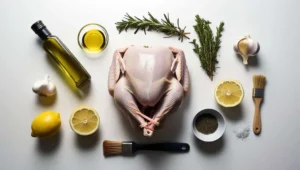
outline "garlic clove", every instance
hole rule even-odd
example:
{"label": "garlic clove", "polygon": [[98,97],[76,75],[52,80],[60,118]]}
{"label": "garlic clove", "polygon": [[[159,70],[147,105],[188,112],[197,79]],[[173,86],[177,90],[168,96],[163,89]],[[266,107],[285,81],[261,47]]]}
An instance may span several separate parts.
{"label": "garlic clove", "polygon": [[38,93],[39,93],[39,89],[40,89],[43,83],[42,81],[36,81],[33,86],[32,88],[33,92]]}
{"label": "garlic clove", "polygon": [[44,80],[40,80],[35,82],[32,88],[33,92],[37,93],[38,95],[45,96],[53,96],[56,92],[56,88],[55,84],[50,81],[50,77],[47,75]]}
{"label": "garlic clove", "polygon": [[234,45],[234,51],[238,54],[243,58],[243,62],[245,65],[248,64],[248,59],[249,57],[257,55],[257,54],[259,51],[260,47],[258,42],[254,40],[248,35],[238,41],[237,44]]}
{"label": "garlic clove", "polygon": [[48,91],[50,95],[54,95],[56,91],[56,87],[51,81],[48,85],[47,90]]}
{"label": "garlic clove", "polygon": [[246,55],[248,54],[248,46],[249,42],[248,39],[245,38],[241,40],[238,42],[238,48],[241,54]]}
{"label": "garlic clove", "polygon": [[236,53],[239,53],[239,50],[236,43],[233,48]]}
{"label": "garlic clove", "polygon": [[260,45],[257,41],[257,48],[254,54],[252,54],[256,56],[260,50]]}
{"label": "garlic clove", "polygon": [[248,63],[248,57],[249,59],[248,52],[248,48],[249,50],[248,45],[249,42],[247,38],[245,38],[241,40],[238,42],[238,48],[240,52],[241,57],[242,55],[243,60],[243,64],[247,65]]}
{"label": "garlic clove", "polygon": [[259,43],[253,40],[254,39],[249,39],[249,47],[250,51],[248,52],[249,54],[249,56],[253,56],[257,55],[258,51],[259,53],[260,47]]}

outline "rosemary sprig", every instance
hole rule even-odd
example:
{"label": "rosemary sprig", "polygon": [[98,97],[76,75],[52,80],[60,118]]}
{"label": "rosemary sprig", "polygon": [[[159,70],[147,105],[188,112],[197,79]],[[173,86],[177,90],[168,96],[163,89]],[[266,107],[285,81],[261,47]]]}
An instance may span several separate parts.
{"label": "rosemary sprig", "polygon": [[199,17],[199,15],[196,15],[196,25],[194,25],[194,29],[196,32],[201,46],[198,45],[195,39],[191,42],[194,46],[194,51],[198,56],[200,60],[202,68],[203,68],[211,80],[213,80],[213,76],[216,69],[216,65],[218,62],[217,57],[217,53],[220,47],[221,40],[220,39],[222,35],[222,31],[224,30],[224,22],[221,22],[217,30],[215,38],[210,27],[211,22],[202,18]]}
{"label": "rosemary sprig", "polygon": [[155,31],[163,33],[167,35],[168,36],[163,38],[168,38],[174,36],[178,36],[178,40],[182,42],[184,38],[190,39],[189,38],[186,34],[191,34],[186,32],[185,31],[186,26],[182,29],[179,25],[179,19],[177,19],[177,26],[174,25],[170,20],[169,15],[164,14],[164,19],[160,19],[162,20],[160,21],[154,17],[153,16],[152,14],[148,12],[149,18],[144,17],[141,19],[137,17],[133,17],[131,16],[127,13],[122,21],[116,23],[116,27],[120,34],[123,30],[127,31],[129,29],[135,29],[135,35],[139,30],[143,30],[146,35],[146,31]]}

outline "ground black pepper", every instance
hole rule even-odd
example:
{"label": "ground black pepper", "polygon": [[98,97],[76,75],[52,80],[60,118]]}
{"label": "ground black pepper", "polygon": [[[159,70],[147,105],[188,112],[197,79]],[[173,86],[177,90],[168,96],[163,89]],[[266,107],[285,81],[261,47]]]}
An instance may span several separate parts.
{"label": "ground black pepper", "polygon": [[218,126],[218,122],[216,117],[210,114],[205,113],[201,115],[196,119],[196,129],[201,133],[205,134],[209,134],[213,133],[217,130]]}

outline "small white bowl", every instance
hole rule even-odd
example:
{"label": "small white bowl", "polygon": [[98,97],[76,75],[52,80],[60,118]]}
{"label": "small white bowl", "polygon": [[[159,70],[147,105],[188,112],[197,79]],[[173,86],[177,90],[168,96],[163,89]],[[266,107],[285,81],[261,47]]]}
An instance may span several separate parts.
{"label": "small white bowl", "polygon": [[[213,109],[204,109],[197,113],[193,120],[193,122],[192,126],[194,135],[199,139],[205,142],[212,142],[217,140],[224,134],[226,127],[225,119],[223,115],[217,111]],[[216,131],[214,133],[210,134],[207,135],[200,132],[196,129],[196,121],[199,116],[203,114],[210,114],[216,117],[218,122],[218,127]]]}

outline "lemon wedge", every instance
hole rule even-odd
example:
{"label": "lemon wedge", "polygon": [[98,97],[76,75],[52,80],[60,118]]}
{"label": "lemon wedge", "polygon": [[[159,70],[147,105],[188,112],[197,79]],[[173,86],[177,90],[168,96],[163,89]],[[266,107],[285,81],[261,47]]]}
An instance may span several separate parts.
{"label": "lemon wedge", "polygon": [[215,89],[215,97],[217,101],[221,106],[226,107],[234,107],[240,104],[243,99],[244,95],[244,91],[242,86],[238,81],[234,80],[224,80],[217,85]]}
{"label": "lemon wedge", "polygon": [[95,109],[92,108],[87,106],[83,106],[76,109],[71,114],[69,122],[71,127],[73,131],[80,135],[85,136],[93,134],[98,128],[99,126],[100,119],[98,114]]}

